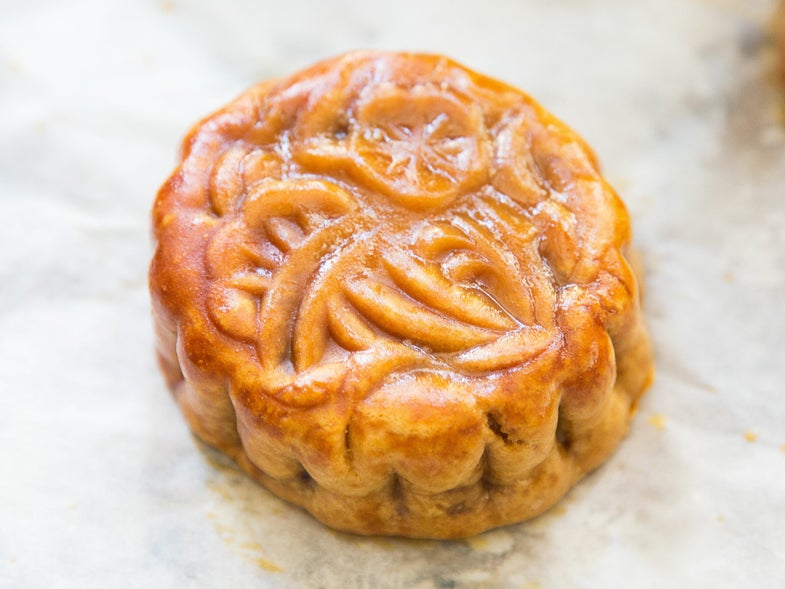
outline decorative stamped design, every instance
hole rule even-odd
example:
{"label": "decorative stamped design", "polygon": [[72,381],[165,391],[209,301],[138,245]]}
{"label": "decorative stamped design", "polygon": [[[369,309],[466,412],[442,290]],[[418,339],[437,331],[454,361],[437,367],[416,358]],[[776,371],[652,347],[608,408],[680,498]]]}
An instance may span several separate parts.
{"label": "decorative stamped design", "polygon": [[445,91],[421,86],[406,90],[393,86],[386,86],[364,98],[358,107],[349,142],[351,155],[361,178],[371,186],[384,192],[395,202],[414,208],[424,208],[447,204],[457,195],[482,183],[488,168],[487,140],[479,107],[465,104]]}
{"label": "decorative stamped design", "polygon": [[[210,181],[210,199],[223,224],[211,242],[208,255],[212,282],[209,309],[215,324],[230,337],[256,342],[265,381],[278,400],[300,406],[326,401],[328,394],[298,396],[296,384],[328,379],[337,389],[352,369],[350,355],[381,349],[386,367],[411,365],[474,375],[524,364],[555,342],[556,275],[566,276],[576,261],[575,214],[551,196],[531,146],[542,126],[522,99],[492,128],[485,127],[482,101],[471,98],[470,88],[431,84],[403,87],[388,81],[354,90],[351,83],[328,77],[321,88],[313,83],[326,98],[296,112],[273,144],[257,145],[241,140],[229,145],[217,159]],[[310,104],[313,97],[296,97],[297,84],[267,96],[260,109],[280,116],[288,104]]]}

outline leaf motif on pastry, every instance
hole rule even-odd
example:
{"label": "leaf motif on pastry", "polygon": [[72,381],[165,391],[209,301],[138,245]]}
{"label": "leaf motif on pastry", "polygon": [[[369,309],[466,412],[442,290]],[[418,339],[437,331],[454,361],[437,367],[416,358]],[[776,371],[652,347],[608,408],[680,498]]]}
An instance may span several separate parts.
{"label": "leaf motif on pastry", "polygon": [[[257,335],[255,314],[259,309],[266,312],[259,338],[289,321],[286,315],[292,313],[303,285],[308,276],[307,269],[319,267],[324,247],[335,237],[336,222],[356,209],[357,205],[352,195],[333,183],[312,179],[289,181],[267,178],[249,187],[239,207],[238,220],[226,224],[216,233],[207,252],[209,267],[216,278],[209,297],[209,305],[213,317],[221,328],[230,335],[246,340],[254,339]],[[274,346],[265,346],[275,357],[283,353]]]}

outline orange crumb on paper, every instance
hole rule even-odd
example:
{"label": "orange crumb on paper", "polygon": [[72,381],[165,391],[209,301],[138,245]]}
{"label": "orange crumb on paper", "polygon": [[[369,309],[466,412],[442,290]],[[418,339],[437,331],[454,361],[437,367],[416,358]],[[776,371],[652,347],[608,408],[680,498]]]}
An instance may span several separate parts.
{"label": "orange crumb on paper", "polygon": [[482,536],[474,536],[465,539],[466,544],[473,550],[477,551],[481,551],[485,550],[488,546],[488,541],[486,537]]}
{"label": "orange crumb on paper", "polygon": [[758,434],[752,431],[748,431],[744,433],[744,437],[747,442],[755,442],[758,438]]}
{"label": "orange crumb on paper", "polygon": [[780,445],[780,451],[785,454],[785,444],[781,444],[783,445]]}
{"label": "orange crumb on paper", "polygon": [[161,4],[161,9],[165,12],[172,12],[175,8],[175,3],[171,0],[164,0]]}
{"label": "orange crumb on paper", "polygon": [[256,564],[265,570],[269,572],[282,572],[283,570],[282,568],[274,563],[263,558],[255,559]]}
{"label": "orange crumb on paper", "polygon": [[207,481],[207,488],[221,497],[225,502],[233,502],[236,498],[234,493],[232,492],[225,479],[218,477]]}
{"label": "orange crumb on paper", "polygon": [[723,281],[727,283],[731,283],[735,281],[735,277],[734,273],[730,272],[725,272],[722,277]]}
{"label": "orange crumb on paper", "polygon": [[647,422],[658,430],[663,430],[666,428],[666,424],[667,418],[662,414],[655,414],[650,416]]}
{"label": "orange crumb on paper", "polygon": [[721,524],[724,523],[724,517],[721,515],[717,515],[716,517],[716,521]]}

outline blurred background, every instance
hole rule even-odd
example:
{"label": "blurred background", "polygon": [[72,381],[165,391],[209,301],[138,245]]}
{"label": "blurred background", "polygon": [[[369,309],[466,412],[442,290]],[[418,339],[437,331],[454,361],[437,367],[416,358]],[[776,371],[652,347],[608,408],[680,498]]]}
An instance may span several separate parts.
{"label": "blurred background", "polygon": [[[785,580],[785,422],[783,352],[785,341],[785,137],[782,80],[772,33],[776,0],[568,0],[224,1],[0,1],[0,539],[0,587],[212,587],[216,586],[420,588],[699,587],[782,587]],[[316,61],[357,47],[444,53],[472,68],[522,88],[586,138],[632,213],[635,236],[648,272],[645,305],[658,359],[658,380],[642,403],[627,440],[610,462],[576,488],[558,508],[530,523],[497,530],[462,543],[361,539],[332,532],[259,488],[191,438],[158,373],[153,354],[146,272],[152,249],[148,216],[156,191],[174,166],[180,140],[192,124],[261,79],[287,75]]]}

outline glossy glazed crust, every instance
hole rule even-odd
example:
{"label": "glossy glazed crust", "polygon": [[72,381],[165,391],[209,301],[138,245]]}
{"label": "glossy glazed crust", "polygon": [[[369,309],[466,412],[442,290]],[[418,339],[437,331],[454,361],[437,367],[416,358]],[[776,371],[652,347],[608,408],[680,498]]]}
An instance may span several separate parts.
{"label": "glossy glazed crust", "polygon": [[183,143],[181,163],[159,192],[152,215],[157,248],[149,271],[160,365],[195,435],[225,452],[269,490],[305,508],[329,526],[358,533],[440,538],[463,537],[540,514],[611,453],[625,434],[634,405],[651,381],[654,366],[639,307],[638,282],[625,257],[630,244],[629,220],[624,205],[600,175],[593,154],[583,141],[526,95],[439,56],[358,52],[323,62],[288,79],[260,84],[194,127]]}

